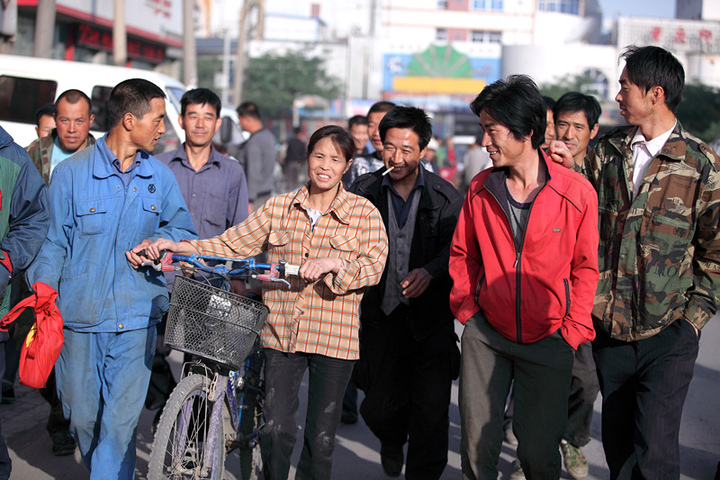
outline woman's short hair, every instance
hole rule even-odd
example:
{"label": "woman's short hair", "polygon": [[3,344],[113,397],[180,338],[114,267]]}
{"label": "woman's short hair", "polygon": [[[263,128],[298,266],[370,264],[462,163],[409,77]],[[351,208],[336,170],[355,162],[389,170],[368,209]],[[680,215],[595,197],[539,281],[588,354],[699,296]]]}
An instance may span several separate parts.
{"label": "woman's short hair", "polygon": [[306,157],[309,157],[318,142],[324,138],[330,138],[333,144],[342,154],[347,161],[352,160],[355,152],[354,142],[351,136],[346,130],[341,127],[333,125],[328,125],[320,128],[313,133],[308,142],[306,153]]}

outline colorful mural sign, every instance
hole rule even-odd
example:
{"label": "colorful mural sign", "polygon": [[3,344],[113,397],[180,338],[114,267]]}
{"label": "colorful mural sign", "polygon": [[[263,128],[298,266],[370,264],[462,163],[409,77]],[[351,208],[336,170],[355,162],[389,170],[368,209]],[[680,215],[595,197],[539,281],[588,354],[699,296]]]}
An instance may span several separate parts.
{"label": "colorful mural sign", "polygon": [[413,96],[457,96],[465,98],[470,95],[477,95],[486,85],[500,78],[500,58],[476,58],[470,57],[455,49],[450,45],[432,45],[423,51],[414,54],[394,53],[386,53],[383,58],[383,96],[387,98]]}

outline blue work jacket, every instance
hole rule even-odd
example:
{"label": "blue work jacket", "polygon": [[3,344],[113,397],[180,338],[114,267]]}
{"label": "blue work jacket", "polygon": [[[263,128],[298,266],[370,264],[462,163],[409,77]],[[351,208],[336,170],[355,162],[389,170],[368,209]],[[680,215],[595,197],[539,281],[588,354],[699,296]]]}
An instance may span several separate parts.
{"label": "blue work jacket", "polygon": [[196,238],[196,232],[174,175],[167,167],[143,150],[137,153],[135,163],[124,182],[118,170],[111,164],[116,158],[106,145],[106,136],[94,144],[62,162],[54,169],[49,189],[51,218],[49,232],[37,257],[27,272],[30,283],[44,282],[59,292],[57,303],[66,327],[79,332],[117,332],[145,328],[158,323],[168,305],[166,284],[163,274],[151,268],[133,269],[124,254],[145,239],[169,238],[176,241]]}

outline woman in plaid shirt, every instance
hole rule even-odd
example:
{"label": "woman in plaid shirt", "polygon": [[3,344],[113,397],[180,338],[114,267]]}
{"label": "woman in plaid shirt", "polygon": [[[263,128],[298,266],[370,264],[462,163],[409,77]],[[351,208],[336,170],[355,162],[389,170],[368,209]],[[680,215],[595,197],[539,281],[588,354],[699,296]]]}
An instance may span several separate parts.
{"label": "woman in plaid shirt", "polygon": [[166,239],[158,239],[148,249],[149,255],[156,258],[161,248],[187,255],[196,253],[215,256],[248,258],[267,250],[269,262],[287,261],[301,266],[298,278],[293,278],[289,289],[277,283],[263,283],[263,298],[271,312],[261,334],[266,359],[265,368],[266,395],[264,412],[266,422],[259,435],[266,478],[287,479],[290,467],[290,459],[295,441],[299,389],[305,370],[309,368],[308,404],[303,449],[295,478],[330,479],[335,432],[340,419],[342,399],[354,365],[359,355],[359,306],[364,287],[375,285],[380,281],[388,249],[387,237],[380,213],[368,200],[345,191],[340,180],[352,163],[354,148],[353,139],[339,126],[325,126],[316,131],[308,142],[307,153],[309,182],[298,191],[274,196],[244,221],[216,237],[207,240],[174,242]]}

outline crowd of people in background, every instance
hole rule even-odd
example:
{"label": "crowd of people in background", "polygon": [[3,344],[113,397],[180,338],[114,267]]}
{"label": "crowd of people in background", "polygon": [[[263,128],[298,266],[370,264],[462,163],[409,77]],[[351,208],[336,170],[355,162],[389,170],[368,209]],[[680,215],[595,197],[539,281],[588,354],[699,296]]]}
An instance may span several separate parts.
{"label": "crowd of people in background", "polygon": [[[563,468],[575,479],[590,472],[583,448],[589,441],[595,398],[602,394],[602,444],[612,480],[680,478],[679,435],[681,414],[696,360],[701,329],[716,312],[720,289],[720,156],[681,126],[675,115],[685,82],[683,67],[673,55],[659,47],[627,47],[617,100],[626,124],[597,139],[601,106],[594,97],[571,91],[555,100],[542,96],[531,78],[519,74],[488,84],[469,106],[479,122],[478,135],[458,163],[451,140],[434,138],[431,118],[423,109],[380,101],[342,126],[325,125],[310,133],[297,124],[281,150],[255,102],[243,101],[237,108],[239,124],[250,135],[242,145],[222,153],[212,142],[222,124],[220,98],[208,88],[191,89],[182,96],[179,122],[186,141],[172,152],[152,153],[165,129],[165,92],[147,80],[130,79],[115,86],[107,103],[110,130],[98,140],[89,132],[94,119],[91,99],[80,90],[68,90],[36,113],[38,139],[22,150],[0,127],[0,317],[42,283],[54,291],[64,324],[63,350],[41,394],[51,406],[47,425],[54,455],[70,455],[77,449],[92,478],[132,479],[135,475],[137,426],[143,406],[160,411],[175,384],[161,340],[174,276],[142,267],[166,249],[178,253],[248,258],[262,253],[272,262],[283,260],[302,266],[288,289],[265,282],[259,290],[271,312],[261,334],[265,363],[265,423],[259,432],[265,479],[285,480],[290,472],[301,378],[309,371],[307,414],[296,479],[330,479],[337,425],[363,420],[377,438],[382,470],[390,478],[439,480],[448,462],[449,413],[452,381],[459,378],[462,478],[495,480],[503,441],[518,447],[513,479],[557,480]],[[3,403],[13,402],[20,348],[34,320],[28,312],[0,334],[0,369]],[[12,463],[0,434],[0,480],[9,478]],[[454,318],[464,325],[461,340],[455,335]],[[233,290],[243,294],[249,285],[233,283]]]}

